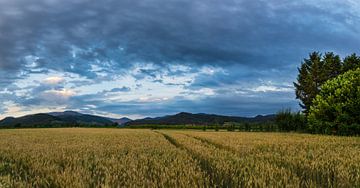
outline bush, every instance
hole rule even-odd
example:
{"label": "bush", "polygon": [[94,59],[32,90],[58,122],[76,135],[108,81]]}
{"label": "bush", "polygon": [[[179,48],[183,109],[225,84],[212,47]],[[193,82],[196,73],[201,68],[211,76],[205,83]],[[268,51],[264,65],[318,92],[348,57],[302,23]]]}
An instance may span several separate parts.
{"label": "bush", "polygon": [[226,129],[227,127],[227,131],[235,131],[235,125],[233,124],[229,124],[231,125],[227,125]]}
{"label": "bush", "polygon": [[337,134],[343,134],[347,135],[352,134],[360,134],[359,130],[360,120],[360,69],[349,71],[333,79],[326,82],[322,87],[320,92],[313,101],[308,117],[309,127],[311,131],[316,133]]}
{"label": "bush", "polygon": [[219,126],[217,125],[215,125],[215,131],[219,131]]}
{"label": "bush", "polygon": [[291,109],[284,109],[277,113],[276,118],[276,124],[277,124],[280,131],[305,131],[306,129],[306,119],[304,115],[299,112],[295,113],[291,112]]}

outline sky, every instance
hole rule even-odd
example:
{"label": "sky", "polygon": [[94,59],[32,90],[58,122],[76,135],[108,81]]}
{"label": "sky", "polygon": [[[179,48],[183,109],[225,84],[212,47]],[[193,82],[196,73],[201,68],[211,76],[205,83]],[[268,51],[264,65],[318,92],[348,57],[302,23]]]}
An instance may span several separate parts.
{"label": "sky", "polygon": [[284,108],[299,110],[298,102],[295,98],[293,83],[296,79],[297,69],[310,52],[317,51],[322,53],[331,51],[343,57],[352,53],[360,53],[360,2],[356,0],[220,0],[91,0],[0,0],[0,118],[55,111],[73,110],[85,113],[115,117],[128,117],[132,118],[153,117],[181,112],[204,113],[243,116],[254,116],[260,114],[272,114]]}

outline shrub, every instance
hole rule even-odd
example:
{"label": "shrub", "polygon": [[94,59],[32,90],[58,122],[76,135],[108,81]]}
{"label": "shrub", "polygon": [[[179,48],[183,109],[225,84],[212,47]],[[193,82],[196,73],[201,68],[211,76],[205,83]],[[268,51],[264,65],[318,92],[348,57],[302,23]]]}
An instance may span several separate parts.
{"label": "shrub", "polygon": [[231,125],[227,125],[227,131],[235,131],[235,125],[233,124],[229,124]]}
{"label": "shrub", "polygon": [[291,112],[291,109],[284,109],[277,113],[276,118],[276,123],[281,131],[302,131],[306,130],[306,119],[304,115],[299,112],[295,113]]}
{"label": "shrub", "polygon": [[308,116],[309,127],[311,131],[316,133],[339,134],[359,134],[360,114],[360,69],[349,71],[333,79],[328,81],[322,86],[321,91],[314,100]]}

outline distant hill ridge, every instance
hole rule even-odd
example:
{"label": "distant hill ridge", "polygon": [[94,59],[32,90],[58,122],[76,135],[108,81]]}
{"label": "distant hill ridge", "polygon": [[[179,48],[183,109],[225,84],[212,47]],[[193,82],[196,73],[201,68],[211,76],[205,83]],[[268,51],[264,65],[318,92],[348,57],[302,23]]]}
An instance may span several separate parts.
{"label": "distant hill ridge", "polygon": [[16,118],[12,117],[7,117],[0,121],[0,127],[18,127],[22,128],[41,127],[54,127],[89,126],[99,127],[106,126],[125,125],[123,126],[146,125],[186,125],[190,124],[195,125],[206,125],[223,124],[226,122],[266,122],[275,120],[275,115],[267,115],[265,116],[259,115],[255,117],[247,117],[227,116],[201,113],[195,114],[184,112],[178,113],[178,114],[152,118],[148,117],[143,119],[133,120],[125,117],[118,119],[111,118],[80,113],[73,111],[65,111],[63,112],[56,112],[32,114]]}
{"label": "distant hill ridge", "polygon": [[259,115],[255,117],[247,117],[227,116],[201,113],[195,114],[184,112],[182,112],[177,114],[160,117],[152,118],[147,118],[136,120],[130,121],[124,124],[127,126],[140,125],[187,125],[185,124],[204,125],[223,124],[226,122],[263,122],[272,121],[275,119],[275,115],[264,115],[266,116]]}
{"label": "distant hill ridge", "polygon": [[78,112],[72,111],[65,111],[63,112],[57,112],[43,113],[28,115],[16,118],[12,117],[8,117],[0,121],[0,127],[22,127],[26,128],[27,127],[56,127],[77,126],[100,126],[98,127],[105,126],[110,126],[124,123],[131,120],[127,118],[116,119],[99,116],[84,114]]}

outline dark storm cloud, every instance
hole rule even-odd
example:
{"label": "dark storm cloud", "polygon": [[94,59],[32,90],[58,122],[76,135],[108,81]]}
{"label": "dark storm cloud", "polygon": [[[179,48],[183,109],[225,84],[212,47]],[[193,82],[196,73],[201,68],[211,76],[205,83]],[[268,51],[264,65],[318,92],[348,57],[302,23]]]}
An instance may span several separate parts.
{"label": "dark storm cloud", "polygon": [[127,92],[131,91],[131,88],[124,86],[120,88],[114,88],[109,91],[111,92]]}
{"label": "dark storm cloud", "polygon": [[[42,58],[36,62],[45,68],[78,73],[93,78],[97,77],[91,71],[91,64],[96,64],[104,68],[108,71],[129,67],[132,60],[157,63],[212,64],[223,66],[233,63],[245,64],[251,67],[257,64],[257,68],[282,67],[292,61],[297,61],[301,56],[313,49],[322,50],[337,50],[343,52],[351,52],[358,47],[360,39],[356,36],[360,28],[353,25],[358,25],[359,19],[357,13],[348,2],[322,1],[318,4],[307,1],[301,1],[291,2],[283,0],[265,1],[234,1],[230,0],[222,1],[208,0],[196,1],[184,0],[180,1],[156,0],[133,1],[125,0],[120,1],[110,0],[100,1],[80,0],[74,1],[66,0],[62,1],[50,0],[17,0],[13,1],[0,1],[0,65],[1,69],[10,72],[15,72],[26,68],[23,58],[28,55],[33,55]],[[81,49],[76,58],[71,56],[74,47]],[[107,65],[95,61],[116,61]]]}
{"label": "dark storm cloud", "polygon": [[[183,76],[189,73],[199,72],[202,67],[220,68],[225,71],[212,74],[200,74],[186,87],[189,91],[204,88],[213,88],[218,92],[215,98],[208,97],[199,102],[188,100],[178,100],[179,102],[159,104],[158,110],[166,112],[172,109],[187,111],[191,109],[228,113],[240,110],[256,113],[263,113],[255,109],[261,104],[261,108],[272,110],[286,104],[291,106],[294,102],[293,97],[275,96],[280,98],[278,105],[267,103],[264,98],[275,97],[268,93],[253,94],[260,98],[256,100],[247,100],[236,95],[229,95],[226,87],[239,87],[262,84],[262,80],[272,80],[275,84],[282,83],[290,83],[295,79],[296,69],[302,59],[311,51],[335,51],[343,56],[353,52],[359,53],[360,38],[358,36],[360,29],[359,3],[355,1],[320,0],[315,2],[310,0],[291,1],[287,0],[257,1],[235,0],[143,0],[139,1],[125,0],[104,0],[100,1],[80,0],[0,0],[0,88],[8,88],[17,80],[24,79],[30,74],[45,74],[52,70],[76,74],[88,79],[84,81],[70,81],[77,86],[89,85],[106,80],[111,80],[120,75],[131,75],[137,80],[148,78],[158,83],[166,84],[163,80],[163,76]],[[123,104],[130,109],[128,113],[150,113],[151,106],[133,101]],[[102,110],[114,110],[104,100],[85,98]],[[10,99],[21,103],[43,104],[38,96],[25,101],[21,99]],[[71,98],[69,106],[80,105],[78,101],[88,102],[80,99]],[[35,94],[50,88],[42,86],[31,90]],[[186,70],[175,69],[173,65],[184,65],[191,68]],[[128,72],[134,68],[138,68],[136,73]],[[227,109],[220,109],[225,104],[229,104]],[[132,107],[138,107],[137,111],[131,111]],[[65,99],[60,103],[68,103]],[[152,64],[152,67],[142,66]],[[278,87],[288,87],[283,84]],[[97,95],[102,92],[94,91]]]}

